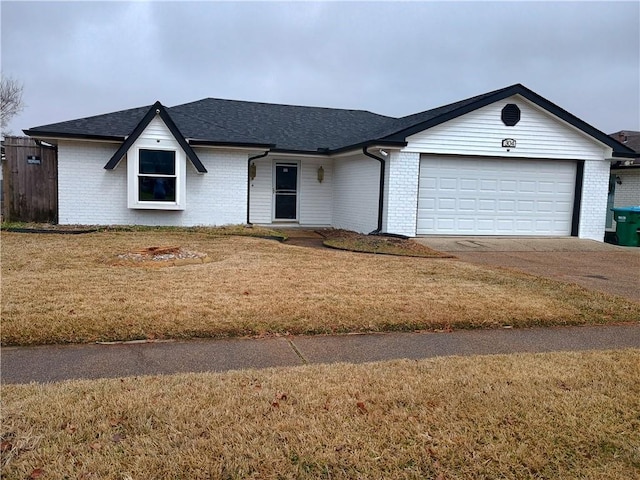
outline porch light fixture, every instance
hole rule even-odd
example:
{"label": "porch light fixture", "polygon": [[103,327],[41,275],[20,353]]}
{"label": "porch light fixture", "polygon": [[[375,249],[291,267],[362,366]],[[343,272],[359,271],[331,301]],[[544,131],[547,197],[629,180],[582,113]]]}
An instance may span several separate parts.
{"label": "porch light fixture", "polygon": [[257,172],[256,164],[252,162],[249,168],[249,173],[250,179],[253,181],[255,179]]}
{"label": "porch light fixture", "polygon": [[621,185],[622,184],[622,180],[620,176],[616,176],[615,179],[617,185]]}
{"label": "porch light fixture", "polygon": [[317,171],[317,178],[319,183],[322,183],[324,179],[324,171],[323,166],[320,166]]}

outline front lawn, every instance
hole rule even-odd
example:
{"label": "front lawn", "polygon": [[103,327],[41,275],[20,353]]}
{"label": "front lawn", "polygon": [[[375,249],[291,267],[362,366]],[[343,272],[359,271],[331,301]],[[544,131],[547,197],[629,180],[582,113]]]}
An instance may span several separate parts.
{"label": "front lawn", "polygon": [[165,478],[212,479],[275,478],[290,479],[530,479],[595,479],[626,480],[639,477],[640,463],[640,350],[509,355],[461,358],[455,357],[356,365],[323,365],[212,374],[192,374],[2,387],[3,415],[0,433],[3,479],[44,479],[87,478],[114,479]]}
{"label": "front lawn", "polygon": [[[576,324],[636,321],[638,304],[571,285],[510,271],[476,266],[452,259],[436,259],[362,254],[336,250],[299,247],[260,238],[213,234],[207,230],[103,231],[79,235],[2,233],[2,345],[18,345],[143,339],[406,330]],[[178,248],[187,257],[169,261],[136,256],[152,247]]]}

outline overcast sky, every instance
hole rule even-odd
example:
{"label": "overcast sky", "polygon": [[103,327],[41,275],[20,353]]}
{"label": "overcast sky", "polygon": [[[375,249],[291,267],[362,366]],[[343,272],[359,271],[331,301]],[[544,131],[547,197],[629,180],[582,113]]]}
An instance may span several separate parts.
{"label": "overcast sky", "polygon": [[273,2],[13,2],[1,1],[1,72],[23,82],[25,110],[8,126],[13,134],[21,134],[21,129],[151,104],[158,99],[167,107],[208,97],[367,110],[395,117],[415,113],[517,83],[522,84],[608,134],[623,129],[640,131],[640,2],[374,2],[277,3]]}

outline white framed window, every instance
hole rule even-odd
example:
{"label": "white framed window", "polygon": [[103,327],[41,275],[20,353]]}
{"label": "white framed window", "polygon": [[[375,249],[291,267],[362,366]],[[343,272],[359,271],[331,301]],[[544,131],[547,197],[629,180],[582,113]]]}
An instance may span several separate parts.
{"label": "white framed window", "polygon": [[144,146],[134,146],[128,153],[128,208],[167,210],[182,210],[185,206],[185,155],[180,149],[168,148],[154,148]]}

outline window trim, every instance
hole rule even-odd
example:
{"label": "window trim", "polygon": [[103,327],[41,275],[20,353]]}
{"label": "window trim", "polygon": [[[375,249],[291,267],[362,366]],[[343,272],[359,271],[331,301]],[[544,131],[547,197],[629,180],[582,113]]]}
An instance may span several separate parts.
{"label": "window trim", "polygon": [[[186,160],[184,152],[181,149],[171,145],[150,145],[145,142],[140,142],[132,147],[127,154],[128,174],[127,182],[128,186],[128,208],[133,209],[164,210],[184,210],[186,197]],[[158,177],[175,178],[175,201],[158,201],[140,200],[139,195],[139,177]],[[140,173],[140,150],[153,150],[174,152],[175,171],[175,175],[155,174],[146,174]]]}

